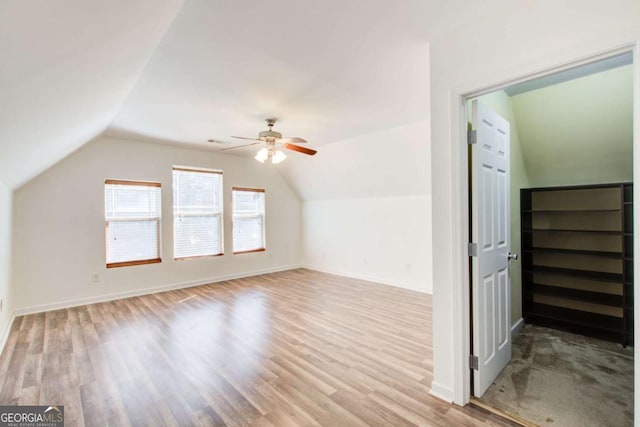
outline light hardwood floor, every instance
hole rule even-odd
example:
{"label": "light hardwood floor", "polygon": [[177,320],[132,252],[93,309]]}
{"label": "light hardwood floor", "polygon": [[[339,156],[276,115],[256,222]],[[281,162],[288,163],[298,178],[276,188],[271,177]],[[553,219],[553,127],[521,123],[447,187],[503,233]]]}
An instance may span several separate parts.
{"label": "light hardwood floor", "polygon": [[0,361],[0,404],[64,404],[67,426],[86,425],[149,425],[310,426],[509,425],[477,408],[451,406],[428,395],[432,374],[431,321],[431,297],[420,293],[302,269],[19,317],[15,322]]}

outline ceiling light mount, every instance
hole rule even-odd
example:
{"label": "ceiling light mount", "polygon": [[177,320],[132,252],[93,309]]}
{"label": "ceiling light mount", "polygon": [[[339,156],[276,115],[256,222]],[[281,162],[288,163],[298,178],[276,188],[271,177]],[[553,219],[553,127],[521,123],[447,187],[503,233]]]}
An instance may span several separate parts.
{"label": "ceiling light mount", "polygon": [[275,140],[276,139],[280,139],[282,138],[282,134],[278,132],[272,130],[272,128],[275,124],[277,120],[276,118],[270,118],[265,120],[269,129],[270,130],[260,132],[259,134],[259,138],[269,140],[270,138]]}

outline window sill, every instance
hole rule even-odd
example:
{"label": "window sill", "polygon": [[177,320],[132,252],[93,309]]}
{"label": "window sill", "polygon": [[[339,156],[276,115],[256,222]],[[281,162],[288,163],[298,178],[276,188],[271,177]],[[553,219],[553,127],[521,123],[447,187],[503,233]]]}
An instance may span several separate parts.
{"label": "window sill", "polygon": [[141,260],[111,263],[106,264],[106,268],[115,268],[132,266],[149,264],[160,263],[162,262],[161,258],[160,258],[155,259]]}
{"label": "window sill", "polygon": [[192,256],[188,257],[184,257],[174,258],[174,261],[182,261],[195,259],[208,258],[223,256],[224,254],[225,253],[220,253],[218,254],[206,255]]}
{"label": "window sill", "polygon": [[242,251],[234,251],[233,253],[234,255],[250,253],[263,252],[267,250],[264,248],[260,248],[258,249],[254,249]]}

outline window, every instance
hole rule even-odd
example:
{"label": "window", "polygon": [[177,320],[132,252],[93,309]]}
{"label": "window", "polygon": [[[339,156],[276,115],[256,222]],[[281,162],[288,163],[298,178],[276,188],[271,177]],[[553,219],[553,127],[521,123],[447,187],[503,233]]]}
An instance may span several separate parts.
{"label": "window", "polygon": [[160,253],[161,187],[161,183],[112,180],[105,180],[105,187],[106,253],[106,264],[108,268],[161,262]]}
{"label": "window", "polygon": [[262,189],[253,189],[249,188],[233,187],[232,192],[233,218],[233,248],[234,254],[263,251],[265,250],[265,191]]}
{"label": "window", "polygon": [[174,221],[174,259],[182,259],[206,256],[223,255],[222,224],[222,172],[210,170],[179,167],[173,167],[173,199]]}

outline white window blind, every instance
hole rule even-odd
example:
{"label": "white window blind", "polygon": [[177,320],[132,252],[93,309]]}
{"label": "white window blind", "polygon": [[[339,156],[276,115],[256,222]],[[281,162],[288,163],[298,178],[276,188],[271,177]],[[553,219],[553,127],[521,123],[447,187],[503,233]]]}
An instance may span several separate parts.
{"label": "white window blind", "polygon": [[105,180],[105,187],[106,253],[106,260],[107,268],[150,263],[160,261],[161,183],[112,180]]}
{"label": "white window blind", "polygon": [[223,251],[222,228],[222,173],[218,171],[202,170],[174,167],[173,172],[174,243],[174,258],[179,259],[204,256],[222,255]]}
{"label": "white window blind", "polygon": [[232,191],[233,219],[233,248],[234,254],[249,252],[265,251],[265,191],[262,189],[257,189],[234,187]]}

